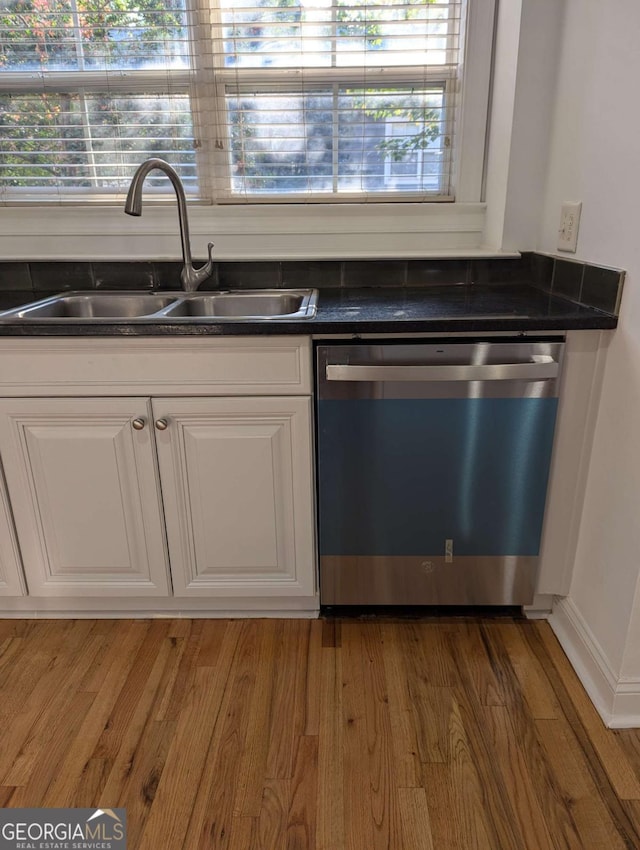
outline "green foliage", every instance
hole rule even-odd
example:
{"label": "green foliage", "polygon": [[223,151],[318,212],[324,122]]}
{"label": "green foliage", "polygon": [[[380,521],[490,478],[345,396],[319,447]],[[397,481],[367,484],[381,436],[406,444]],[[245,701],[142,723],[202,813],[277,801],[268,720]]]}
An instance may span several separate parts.
{"label": "green foliage", "polygon": [[435,141],[441,134],[442,107],[428,104],[433,97],[428,91],[422,93],[410,90],[403,93],[402,89],[385,90],[379,89],[352,91],[355,106],[363,111],[367,117],[375,121],[385,122],[391,119],[404,125],[416,127],[414,133],[379,140],[376,144],[376,148],[383,156],[388,156],[395,162],[400,162],[417,151],[426,150],[431,142]]}
{"label": "green foliage", "polygon": [[[183,165],[190,176],[194,169],[195,155],[191,149],[192,125],[186,96],[173,101],[162,95],[119,94],[95,93],[88,95],[57,93],[32,93],[0,96],[0,152],[2,181],[13,187],[46,185],[61,183],[68,187],[112,186],[126,183],[131,176],[132,165],[149,156],[157,155],[173,159],[174,163]],[[85,136],[85,121],[90,125],[90,143]],[[176,126],[168,134],[167,115]]]}
{"label": "green foliage", "polygon": [[409,155],[417,151],[426,149],[429,143],[437,138],[439,134],[438,128],[429,127],[418,131],[413,135],[402,138],[393,138],[379,141],[376,148],[382,153],[389,156],[395,162],[401,162]]}
{"label": "green foliage", "polygon": [[336,18],[337,24],[337,35],[342,38],[365,37],[368,48],[377,49],[384,47],[384,30],[383,23],[391,21],[405,21],[419,18],[426,5],[433,5],[437,0],[385,0],[368,4],[365,0],[359,5],[351,0],[337,0]]}
{"label": "green foliage", "polygon": [[[52,180],[79,187],[95,185],[95,181],[112,181],[123,169],[116,164],[118,159],[133,160],[172,148],[183,148],[191,133],[191,123],[188,111],[178,109],[177,114],[187,123],[167,141],[167,109],[173,109],[166,99],[137,95],[97,93],[85,96],[74,93],[36,91],[0,96],[0,150],[3,183],[14,186],[50,185]],[[174,43],[184,46],[184,0],[76,0],[74,9],[70,0],[6,0],[0,7],[0,77],[3,71],[106,69],[132,69],[158,63],[171,65],[175,60],[175,47],[166,47]],[[132,134],[126,122],[138,123],[133,133],[137,141],[127,141]],[[85,123],[91,126],[90,159]],[[122,157],[124,151],[134,155]]]}
{"label": "green foliage", "polygon": [[0,8],[0,30],[2,37],[0,44],[0,69],[13,70],[35,67],[44,69],[77,68],[83,60],[88,67],[117,67],[121,62],[128,66],[163,53],[165,49],[164,40],[178,39],[185,26],[184,0],[78,0],[75,4],[77,11],[76,17],[70,0],[10,0]]}

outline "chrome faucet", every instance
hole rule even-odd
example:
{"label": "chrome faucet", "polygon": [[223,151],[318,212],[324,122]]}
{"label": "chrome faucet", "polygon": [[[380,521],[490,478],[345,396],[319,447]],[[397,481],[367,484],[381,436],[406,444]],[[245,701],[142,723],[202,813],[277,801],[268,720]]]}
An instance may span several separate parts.
{"label": "chrome faucet", "polygon": [[182,247],[183,265],[180,278],[184,291],[191,292],[197,290],[199,284],[211,276],[213,269],[212,251],[214,243],[208,243],[208,261],[201,267],[197,269],[193,267],[190,242],[186,198],[183,185],[178,174],[170,164],[160,158],[151,158],[144,161],[137,169],[132,179],[127,196],[124,210],[126,214],[134,216],[142,216],[142,190],[144,181],[149,172],[154,169],[158,169],[164,172],[169,178],[174,188],[177,197],[179,222]]}

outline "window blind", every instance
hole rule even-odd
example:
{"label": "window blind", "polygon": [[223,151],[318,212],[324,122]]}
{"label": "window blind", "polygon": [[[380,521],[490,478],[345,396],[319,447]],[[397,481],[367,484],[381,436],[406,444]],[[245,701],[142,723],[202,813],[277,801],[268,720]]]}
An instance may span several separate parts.
{"label": "window blind", "polygon": [[[192,26],[184,0],[6,0],[0,4],[0,191],[5,197],[41,199],[51,197],[74,200],[109,196],[125,190],[137,165],[148,156],[161,156],[177,166],[191,195],[198,192],[192,111],[189,93],[192,82]],[[160,188],[166,184],[160,176],[149,183]]]}
{"label": "window blind", "polygon": [[201,5],[209,15],[209,27],[202,50],[204,67],[213,74],[218,102],[218,151],[225,151],[229,179],[217,183],[218,196],[273,200],[283,196],[323,200],[407,196],[449,199],[453,194],[452,156],[462,52],[461,25],[462,3],[442,0],[222,0],[215,6],[205,0]]}
{"label": "window blind", "polygon": [[[453,158],[462,54],[462,0],[124,0],[1,0],[0,5],[0,193],[7,199],[100,199],[124,192],[137,165],[148,156],[160,156],[176,167],[190,196],[229,202],[426,199],[451,199],[454,193]],[[166,178],[153,172],[147,186],[166,191]]]}

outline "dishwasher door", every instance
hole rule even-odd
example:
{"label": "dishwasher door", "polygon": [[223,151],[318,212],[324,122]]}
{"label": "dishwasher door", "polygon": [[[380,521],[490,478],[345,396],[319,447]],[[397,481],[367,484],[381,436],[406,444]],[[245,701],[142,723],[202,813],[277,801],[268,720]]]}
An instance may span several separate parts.
{"label": "dishwasher door", "polygon": [[321,604],[521,605],[533,601],[557,406],[559,374],[563,349],[562,341],[533,341],[317,345],[317,430]]}

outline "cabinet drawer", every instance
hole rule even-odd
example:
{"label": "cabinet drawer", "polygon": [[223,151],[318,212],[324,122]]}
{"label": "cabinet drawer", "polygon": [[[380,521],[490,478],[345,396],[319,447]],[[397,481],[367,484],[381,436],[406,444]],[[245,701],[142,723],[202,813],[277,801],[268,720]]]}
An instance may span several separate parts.
{"label": "cabinet drawer", "polygon": [[0,340],[0,395],[9,396],[45,395],[49,396],[112,395],[152,395],[160,392],[164,395],[307,395],[311,393],[311,345],[309,337],[160,338],[81,338]]}

